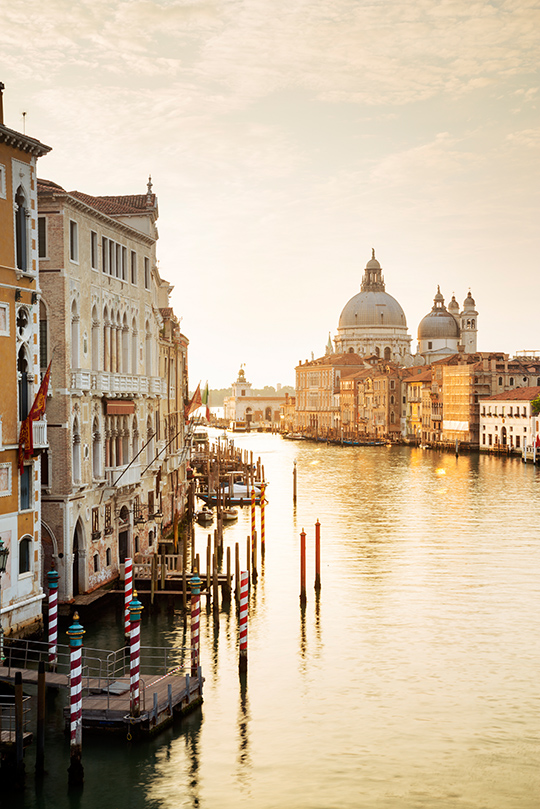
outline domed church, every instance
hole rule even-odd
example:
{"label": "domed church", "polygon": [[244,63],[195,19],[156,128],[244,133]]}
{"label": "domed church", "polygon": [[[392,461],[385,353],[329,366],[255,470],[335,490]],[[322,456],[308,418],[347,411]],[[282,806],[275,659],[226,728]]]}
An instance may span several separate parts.
{"label": "domed church", "polygon": [[334,340],[336,353],[354,353],[364,356],[376,356],[409,366],[412,362],[410,347],[412,338],[407,331],[407,324],[404,312],[397,300],[387,293],[380,263],[375,257],[375,251],[372,249],[372,258],[367,262],[364,272],[360,292],[350,299],[342,311]]}
{"label": "domed church", "polygon": [[426,364],[456,353],[461,349],[466,353],[475,353],[477,349],[478,313],[475,308],[475,301],[469,292],[463,304],[463,309],[460,313],[459,306],[454,295],[447,308],[444,303],[444,298],[438,286],[432,310],[421,320],[418,329],[418,352],[424,357]]}

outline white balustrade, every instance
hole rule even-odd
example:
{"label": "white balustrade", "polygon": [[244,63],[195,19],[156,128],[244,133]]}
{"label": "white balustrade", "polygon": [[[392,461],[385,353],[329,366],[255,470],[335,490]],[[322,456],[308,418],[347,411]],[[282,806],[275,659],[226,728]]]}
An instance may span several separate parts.
{"label": "white balustrade", "polygon": [[134,485],[140,482],[141,476],[141,464],[135,464],[105,468],[108,485],[121,487]]}
{"label": "white balustrade", "polygon": [[47,432],[47,421],[41,421],[35,420],[32,422],[33,428],[33,440],[34,448],[39,449],[48,447]]}

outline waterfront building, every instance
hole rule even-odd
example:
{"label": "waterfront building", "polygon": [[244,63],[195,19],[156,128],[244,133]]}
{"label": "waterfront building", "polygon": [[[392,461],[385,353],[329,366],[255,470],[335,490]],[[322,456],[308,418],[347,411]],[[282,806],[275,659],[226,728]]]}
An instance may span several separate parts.
{"label": "waterfront building", "polygon": [[448,357],[460,351],[469,354],[477,351],[478,313],[475,308],[475,302],[471,295],[470,290],[463,304],[461,313],[454,295],[447,309],[444,303],[444,298],[438,286],[432,309],[420,322],[418,328],[418,351],[427,363]]}
{"label": "waterfront building", "polygon": [[430,365],[429,367],[414,369],[419,372],[410,376],[405,380],[406,414],[406,428],[405,435],[409,440],[413,440],[419,442],[424,439],[423,432],[425,432],[424,425],[424,409],[429,412],[431,419],[431,401],[432,369]]}
{"label": "waterfront building", "polygon": [[240,367],[237,379],[232,383],[231,396],[224,399],[224,417],[227,421],[244,423],[248,429],[262,427],[279,427],[281,419],[281,407],[285,401],[285,395],[279,396],[260,396],[252,394],[252,383],[246,380],[244,368]]}
{"label": "waterfront building", "polygon": [[295,370],[296,378],[296,429],[325,434],[331,430],[341,429],[340,389],[341,377],[370,367],[369,363],[357,354],[351,352],[346,354],[329,353],[322,357],[304,362],[300,361]]}
{"label": "waterfront building", "polygon": [[480,451],[487,451],[497,449],[521,452],[524,446],[538,445],[540,441],[540,417],[538,413],[538,408],[533,406],[533,401],[540,397],[540,385],[517,388],[482,399],[480,407]]}
{"label": "waterfront building", "polygon": [[295,431],[295,414],[296,398],[286,393],[284,401],[280,407],[280,431],[283,433]]}
{"label": "waterfront building", "polygon": [[[165,323],[161,310],[169,308],[168,297],[171,287],[160,278],[156,265],[158,203],[149,181],[146,194],[118,196],[93,196],[75,191],[69,193],[52,181],[39,181],[40,231],[40,272],[43,294],[39,325],[44,339],[43,364],[52,357],[51,396],[48,406],[50,453],[43,457],[42,474],[44,571],[53,559],[60,573],[60,599],[64,601],[99,587],[122,575],[125,557],[154,552],[158,541],[163,510],[163,485],[177,497],[184,469],[177,459],[169,469],[167,457],[167,435],[179,428],[180,401],[185,387],[181,342],[170,316]],[[173,391],[162,375],[158,363],[166,358],[174,361]]]}
{"label": "waterfront building", "polygon": [[25,634],[39,629],[41,625],[42,602],[40,536],[41,513],[39,453],[47,446],[47,422],[44,416],[30,423],[33,439],[34,455],[28,455],[19,466],[18,445],[22,426],[27,418],[40,385],[39,303],[37,189],[36,160],[51,151],[49,147],[30,137],[8,128],[4,123],[2,100],[4,85],[0,83],[0,366],[2,370],[2,394],[0,404],[0,538],[9,551],[6,571],[1,576],[1,623],[6,634]]}
{"label": "waterfront building", "polygon": [[397,300],[387,293],[381,267],[373,249],[371,259],[367,262],[362,279],[361,290],[348,301],[340,316],[336,335],[334,339],[335,349],[338,354],[355,353],[366,358],[372,355],[404,365],[410,365],[413,361],[410,350],[411,338],[407,330],[407,324],[404,312]]}

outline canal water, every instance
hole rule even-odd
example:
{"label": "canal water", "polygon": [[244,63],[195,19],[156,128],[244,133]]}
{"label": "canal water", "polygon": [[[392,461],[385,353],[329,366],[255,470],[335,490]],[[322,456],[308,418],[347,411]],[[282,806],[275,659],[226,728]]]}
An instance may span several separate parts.
{"label": "canal water", "polygon": [[[537,809],[540,804],[540,679],[538,672],[540,645],[540,470],[514,459],[445,454],[417,449],[376,447],[355,448],[286,441],[274,435],[235,435],[235,443],[261,457],[269,481],[265,561],[251,592],[248,675],[244,683],[238,677],[237,611],[221,612],[219,626],[202,606],[201,660],[206,681],[202,709],[149,743],[136,744],[84,736],[85,785],[81,793],[67,793],[68,748],[58,713],[50,712],[47,733],[47,776],[37,792],[32,778],[34,750],[27,752],[27,789],[13,806],[64,809],[174,809],[180,807],[274,809],[416,809]],[[181,615],[143,616],[142,643],[189,645],[189,630]],[[87,627],[86,644],[116,648],[122,645],[121,616],[112,614]],[[299,605],[299,532],[308,532],[308,602],[304,612]],[[225,546],[240,542],[244,561],[250,514],[244,509],[237,524],[225,529]],[[314,593],[314,523],[321,521],[322,588],[319,600]],[[292,501],[292,469],[297,460],[299,494],[295,508]],[[197,547],[204,559],[207,530],[197,528]]]}

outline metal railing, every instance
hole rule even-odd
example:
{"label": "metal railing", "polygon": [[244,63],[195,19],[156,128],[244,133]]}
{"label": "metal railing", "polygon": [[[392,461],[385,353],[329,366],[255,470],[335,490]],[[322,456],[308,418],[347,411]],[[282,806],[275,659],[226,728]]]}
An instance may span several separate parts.
{"label": "metal railing", "polygon": [[[2,742],[14,743],[16,738],[16,720],[15,695],[0,695],[0,738]],[[29,732],[30,709],[31,696],[23,696],[22,701],[22,727],[23,733]]]}

